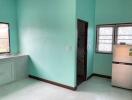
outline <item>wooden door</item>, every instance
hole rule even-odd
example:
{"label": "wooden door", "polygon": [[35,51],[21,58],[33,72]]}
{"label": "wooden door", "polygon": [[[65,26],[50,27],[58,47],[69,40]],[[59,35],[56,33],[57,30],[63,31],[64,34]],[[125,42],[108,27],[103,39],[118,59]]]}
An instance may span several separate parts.
{"label": "wooden door", "polygon": [[88,23],[85,21],[78,19],[77,22],[78,35],[78,39],[77,54],[77,83],[78,85],[87,79],[87,37]]}

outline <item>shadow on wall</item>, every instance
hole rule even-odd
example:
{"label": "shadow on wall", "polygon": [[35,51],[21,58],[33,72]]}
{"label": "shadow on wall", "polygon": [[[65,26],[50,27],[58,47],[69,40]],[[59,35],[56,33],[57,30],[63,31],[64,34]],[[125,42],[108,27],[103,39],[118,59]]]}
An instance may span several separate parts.
{"label": "shadow on wall", "polygon": [[32,76],[37,75],[39,75],[39,71],[38,73],[36,65],[34,62],[31,58],[32,57],[29,57],[28,66],[28,71],[29,75],[34,75]]}

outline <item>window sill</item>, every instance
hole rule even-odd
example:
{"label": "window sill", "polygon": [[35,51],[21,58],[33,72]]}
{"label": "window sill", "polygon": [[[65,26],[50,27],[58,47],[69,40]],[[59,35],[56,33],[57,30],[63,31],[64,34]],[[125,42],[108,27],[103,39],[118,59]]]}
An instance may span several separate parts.
{"label": "window sill", "polygon": [[28,55],[16,54],[18,55],[8,54],[0,54],[0,62],[2,60],[13,59],[17,59],[17,57],[26,56]]}

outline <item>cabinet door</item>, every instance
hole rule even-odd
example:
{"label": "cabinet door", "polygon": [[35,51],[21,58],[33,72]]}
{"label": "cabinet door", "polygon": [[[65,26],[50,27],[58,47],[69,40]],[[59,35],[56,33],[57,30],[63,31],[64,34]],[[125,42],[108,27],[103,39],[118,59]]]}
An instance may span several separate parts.
{"label": "cabinet door", "polygon": [[27,56],[22,56],[24,57],[19,57],[15,60],[14,61],[14,68],[13,66],[14,70],[14,74],[15,80],[20,80],[28,77],[28,68],[27,64],[28,58]]}
{"label": "cabinet door", "polygon": [[3,62],[5,63],[0,63],[0,85],[2,85],[10,82],[13,81],[13,76],[12,67],[12,63],[10,62]]}

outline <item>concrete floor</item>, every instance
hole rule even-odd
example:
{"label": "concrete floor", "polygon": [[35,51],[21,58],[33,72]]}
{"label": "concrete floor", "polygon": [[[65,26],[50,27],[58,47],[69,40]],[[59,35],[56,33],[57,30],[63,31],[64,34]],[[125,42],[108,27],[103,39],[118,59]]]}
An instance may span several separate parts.
{"label": "concrete floor", "polygon": [[111,87],[111,85],[110,80],[98,77],[92,77],[91,79],[85,82],[79,86],[77,91],[73,91],[56,86],[46,83],[31,79],[30,78],[16,82],[11,84],[5,85],[0,87],[0,100],[132,100],[132,91],[130,91],[118,88]]}

